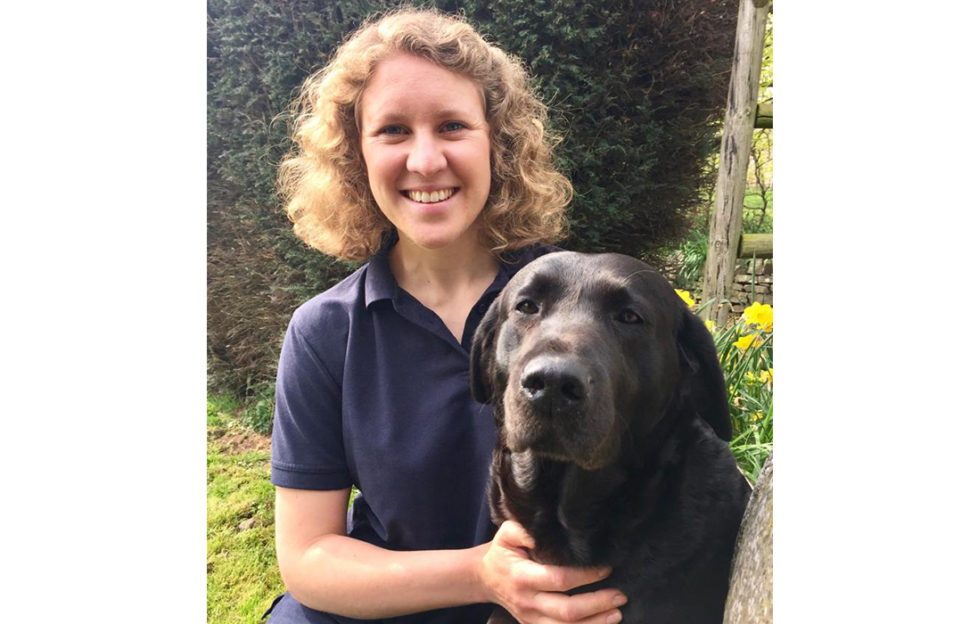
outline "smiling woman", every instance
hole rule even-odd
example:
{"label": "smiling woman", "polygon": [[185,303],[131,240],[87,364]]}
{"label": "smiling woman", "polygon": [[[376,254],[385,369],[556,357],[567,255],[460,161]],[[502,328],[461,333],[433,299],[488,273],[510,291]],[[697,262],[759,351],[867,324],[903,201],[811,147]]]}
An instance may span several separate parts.
{"label": "smiling woman", "polygon": [[[571,193],[569,181],[554,169],[544,107],[532,94],[520,63],[486,42],[465,22],[433,11],[401,10],[361,27],[337,52],[330,64],[307,81],[296,109],[295,151],[282,163],[280,181],[297,234],[313,247],[348,260],[368,262],[339,284],[302,305],[293,316],[283,343],[277,378],[271,477],[276,489],[276,549],[280,572],[288,590],[269,610],[270,624],[350,622],[352,618],[407,624],[457,624],[487,620],[494,602],[525,622],[619,622],[625,597],[613,587],[569,596],[563,592],[601,580],[610,570],[540,565],[528,556],[532,541],[517,523],[505,522],[497,533],[490,520],[486,490],[495,426],[490,413],[472,399],[469,386],[469,354],[475,329],[497,295],[522,266],[556,248],[549,246],[564,230],[564,212]],[[353,485],[360,491],[347,514],[347,502]]]}

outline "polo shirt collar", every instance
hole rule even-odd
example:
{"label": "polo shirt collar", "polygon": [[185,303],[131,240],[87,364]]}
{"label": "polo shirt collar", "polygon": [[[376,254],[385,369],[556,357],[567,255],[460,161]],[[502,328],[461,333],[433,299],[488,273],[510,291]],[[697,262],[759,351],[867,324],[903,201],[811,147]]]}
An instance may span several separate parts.
{"label": "polo shirt collar", "polygon": [[386,236],[379,251],[371,257],[366,268],[365,291],[365,304],[368,308],[373,302],[384,299],[393,300],[397,291],[397,285],[389,266],[389,254],[397,239],[396,231],[393,235]]}
{"label": "polo shirt collar", "polygon": [[[365,291],[365,304],[368,308],[373,302],[385,299],[393,300],[397,297],[398,286],[390,269],[389,258],[390,252],[398,239],[395,231],[392,235],[386,236],[385,240],[380,249],[369,261],[366,268]],[[506,285],[515,273],[534,257],[533,247],[524,248],[504,253],[499,264],[499,270],[495,279],[489,288],[488,292],[499,291]]]}

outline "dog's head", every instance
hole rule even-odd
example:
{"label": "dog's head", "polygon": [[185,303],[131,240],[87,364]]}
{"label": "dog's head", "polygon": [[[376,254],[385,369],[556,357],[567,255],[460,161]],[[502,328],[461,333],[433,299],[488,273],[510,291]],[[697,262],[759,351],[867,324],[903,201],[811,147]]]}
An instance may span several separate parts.
{"label": "dog's head", "polygon": [[494,403],[502,440],[512,452],[530,451],[539,456],[576,464],[590,471],[606,466],[632,450],[632,443],[646,438],[663,418],[677,410],[703,418],[723,440],[730,440],[731,432],[725,385],[711,334],[655,270],[634,258],[617,254],[591,255],[560,251],[535,260],[516,274],[487,312],[474,337],[471,356],[472,393],[477,401]]}

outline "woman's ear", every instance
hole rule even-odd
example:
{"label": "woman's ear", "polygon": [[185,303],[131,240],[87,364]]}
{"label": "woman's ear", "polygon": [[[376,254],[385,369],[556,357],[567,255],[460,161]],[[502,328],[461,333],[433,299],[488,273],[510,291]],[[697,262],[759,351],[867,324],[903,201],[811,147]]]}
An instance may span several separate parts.
{"label": "woman's ear", "polygon": [[726,385],[721,367],[719,363],[713,338],[703,322],[689,310],[685,308],[678,337],[679,350],[689,369],[691,388],[690,402],[693,408],[714,430],[722,440],[731,441],[732,429],[729,412]]}
{"label": "woman's ear", "polygon": [[470,382],[471,394],[476,401],[482,403],[489,403],[493,396],[494,358],[494,347],[497,325],[499,321],[499,297],[490,306],[476,330],[473,337],[470,356]]}

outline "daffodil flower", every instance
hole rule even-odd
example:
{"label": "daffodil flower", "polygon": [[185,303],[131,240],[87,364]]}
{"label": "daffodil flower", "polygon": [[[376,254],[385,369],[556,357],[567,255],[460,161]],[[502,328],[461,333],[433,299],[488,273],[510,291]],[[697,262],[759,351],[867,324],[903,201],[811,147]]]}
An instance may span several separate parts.
{"label": "daffodil flower", "polygon": [[760,336],[756,334],[749,334],[738,339],[734,344],[738,348],[742,351],[746,351],[751,346],[759,346],[762,341]]}
{"label": "daffodil flower", "polygon": [[695,302],[690,293],[686,290],[674,289],[677,295],[691,308],[695,307]]}
{"label": "daffodil flower", "polygon": [[766,332],[772,331],[773,327],[773,307],[767,304],[760,304],[755,301],[748,307],[744,311],[741,318],[749,324],[756,326]]}

